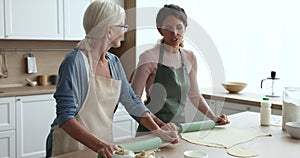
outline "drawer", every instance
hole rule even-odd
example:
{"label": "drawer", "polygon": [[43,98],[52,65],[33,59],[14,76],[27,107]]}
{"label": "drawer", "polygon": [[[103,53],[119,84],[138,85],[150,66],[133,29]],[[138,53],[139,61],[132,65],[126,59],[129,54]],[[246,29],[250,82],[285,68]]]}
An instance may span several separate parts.
{"label": "drawer", "polygon": [[15,115],[16,111],[15,104],[15,97],[6,97],[4,98],[0,98],[0,131],[3,131],[15,129]]}

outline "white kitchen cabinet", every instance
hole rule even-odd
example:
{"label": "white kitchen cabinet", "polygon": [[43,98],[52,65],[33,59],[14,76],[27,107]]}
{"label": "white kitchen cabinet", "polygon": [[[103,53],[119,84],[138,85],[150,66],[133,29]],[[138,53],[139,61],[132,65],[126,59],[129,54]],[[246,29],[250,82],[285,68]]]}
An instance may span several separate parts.
{"label": "white kitchen cabinet", "polygon": [[[0,39],[17,39],[40,40],[80,40],[84,38],[85,34],[83,26],[83,18],[85,10],[88,6],[93,0],[26,0],[0,0]],[[122,6],[124,6],[124,0],[110,0]]]}
{"label": "white kitchen cabinet", "polygon": [[[84,14],[86,9],[93,0],[64,0],[64,39],[67,40],[82,40],[85,36],[85,31],[83,27],[83,20]],[[124,0],[109,0],[120,5],[123,7],[124,7]]]}
{"label": "white kitchen cabinet", "polygon": [[[260,107],[256,106],[249,105],[236,103],[228,102],[221,102],[219,101],[218,107],[218,111],[221,111],[222,114],[226,114],[228,115],[237,113],[247,111],[260,112]],[[223,107],[222,105],[223,103]],[[221,108],[222,107],[224,108]]]}
{"label": "white kitchen cabinet", "polygon": [[0,0],[0,39],[4,39],[5,35],[4,24],[4,0]]}
{"label": "white kitchen cabinet", "polygon": [[[186,122],[200,121],[208,119],[207,117],[194,106],[191,104],[187,105],[186,104],[185,111],[185,116]],[[215,112],[215,101],[210,99],[206,99],[207,102],[213,112]]]}
{"label": "white kitchen cabinet", "polygon": [[[237,113],[246,111],[259,112],[260,112],[260,107],[258,106],[251,105],[238,103],[228,102],[226,101],[214,100],[216,109],[216,113],[217,115],[224,114],[228,115]],[[272,109],[272,114],[277,115],[281,115],[281,110],[277,109]]]}
{"label": "white kitchen cabinet", "polygon": [[15,155],[15,130],[8,130],[10,131],[5,131],[1,132],[0,130],[0,158],[13,158],[17,157]]}
{"label": "white kitchen cabinet", "polygon": [[45,149],[46,139],[48,134],[50,130],[50,126],[55,117],[55,101],[52,94],[45,94],[43,95],[38,95],[24,96],[16,97],[17,121],[17,125],[16,129],[17,135],[17,157],[30,158],[37,157],[41,157],[45,156]]}
{"label": "white kitchen cabinet", "polygon": [[83,17],[86,9],[91,2],[91,0],[64,0],[64,22],[65,20],[64,31],[65,35],[64,39],[67,40],[80,40],[84,38],[85,36],[85,32],[83,26]]}
{"label": "white kitchen cabinet", "polygon": [[0,131],[13,130],[15,129],[15,97],[8,97],[4,98],[0,98]]}
{"label": "white kitchen cabinet", "polygon": [[27,1],[21,0],[5,0],[5,22],[6,34],[5,38],[8,39],[63,39],[63,0],[25,0]]}
{"label": "white kitchen cabinet", "polygon": [[136,131],[138,124],[127,112],[125,109],[125,108],[120,102],[118,108],[116,111],[114,115],[113,124],[113,142],[116,142],[128,139],[133,138],[135,137]]}
{"label": "white kitchen cabinet", "polygon": [[15,149],[16,151],[15,144],[15,136],[16,138],[15,131],[16,127],[15,120],[16,115],[15,114],[16,109],[15,106],[15,97],[7,97],[5,98],[0,98],[0,158],[7,157],[14,158],[15,156]]}

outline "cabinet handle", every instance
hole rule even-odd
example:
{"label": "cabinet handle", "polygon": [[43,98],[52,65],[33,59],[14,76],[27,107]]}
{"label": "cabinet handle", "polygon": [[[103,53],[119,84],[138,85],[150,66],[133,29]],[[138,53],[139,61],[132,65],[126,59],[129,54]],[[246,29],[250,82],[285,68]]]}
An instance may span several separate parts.
{"label": "cabinet handle", "polygon": [[250,110],[250,107],[247,107],[247,110]]}
{"label": "cabinet handle", "polygon": [[19,98],[17,98],[16,101],[21,101],[21,99]]}

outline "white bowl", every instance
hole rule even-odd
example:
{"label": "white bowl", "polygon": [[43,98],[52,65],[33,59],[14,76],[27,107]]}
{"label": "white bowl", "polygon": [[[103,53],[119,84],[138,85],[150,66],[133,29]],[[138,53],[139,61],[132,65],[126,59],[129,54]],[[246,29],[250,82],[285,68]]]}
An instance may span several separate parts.
{"label": "white bowl", "polygon": [[291,137],[300,139],[300,122],[287,122],[286,125],[286,130],[291,136]]}
{"label": "white bowl", "polygon": [[121,150],[114,151],[112,157],[115,158],[134,158],[135,156],[133,151],[124,149],[119,149]]}
{"label": "white bowl", "polygon": [[208,154],[203,152],[199,150],[187,150],[189,151],[185,151],[184,154],[184,158],[208,158]]}
{"label": "white bowl", "polygon": [[31,86],[36,86],[37,85],[37,81],[32,81],[27,83]]}

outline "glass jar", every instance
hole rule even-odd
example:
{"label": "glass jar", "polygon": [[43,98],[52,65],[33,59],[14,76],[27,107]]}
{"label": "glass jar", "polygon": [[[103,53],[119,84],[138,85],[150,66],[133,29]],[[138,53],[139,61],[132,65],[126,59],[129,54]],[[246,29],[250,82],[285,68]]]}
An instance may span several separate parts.
{"label": "glass jar", "polygon": [[300,122],[300,87],[285,87],[283,93],[283,97],[282,116],[282,129],[285,130],[285,123],[288,122]]}

